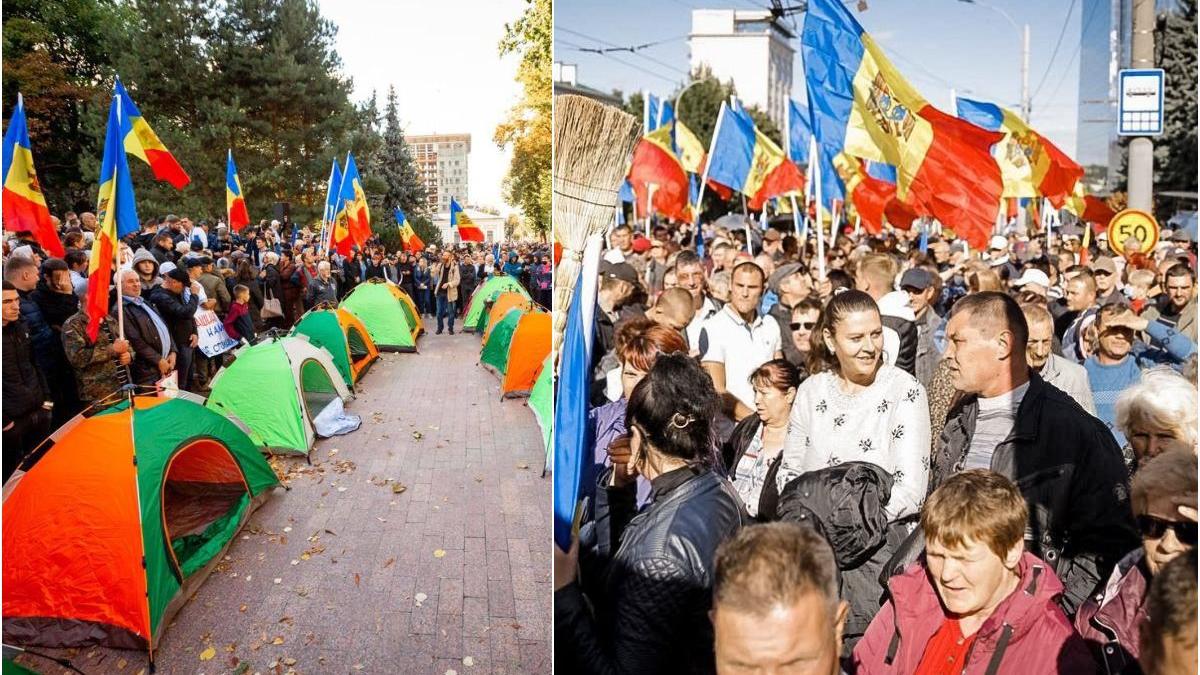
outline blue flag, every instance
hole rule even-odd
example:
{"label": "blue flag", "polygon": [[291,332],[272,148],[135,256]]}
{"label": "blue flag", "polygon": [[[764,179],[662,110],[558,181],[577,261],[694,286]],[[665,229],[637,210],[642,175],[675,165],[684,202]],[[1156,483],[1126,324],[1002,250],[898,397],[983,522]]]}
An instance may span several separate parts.
{"label": "blue flag", "polygon": [[810,113],[807,107],[789,99],[788,124],[788,142],[786,148],[790,160],[798,164],[808,164],[808,154],[812,132],[810,125]]}
{"label": "blue flag", "polygon": [[581,273],[568,313],[560,363],[559,383],[554,414],[554,462],[553,481],[554,537],[556,545],[565,551],[570,549],[573,523],[584,468],[590,462],[593,453],[587,442],[588,434],[588,403],[591,369],[591,359],[587,336],[592,327],[584,326],[582,303],[595,296],[586,289],[587,282]]}

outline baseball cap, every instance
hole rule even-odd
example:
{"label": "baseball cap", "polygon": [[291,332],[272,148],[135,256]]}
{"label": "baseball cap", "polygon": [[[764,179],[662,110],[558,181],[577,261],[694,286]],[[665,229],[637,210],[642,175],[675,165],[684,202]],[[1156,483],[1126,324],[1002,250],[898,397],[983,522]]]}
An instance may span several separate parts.
{"label": "baseball cap", "polygon": [[636,271],[632,266],[627,263],[609,263],[601,267],[600,273],[602,277],[624,281],[634,285],[638,285],[638,276]]}
{"label": "baseball cap", "polygon": [[1027,268],[1018,279],[1011,283],[1013,287],[1020,287],[1029,284],[1035,284],[1047,288],[1051,285],[1048,277],[1045,272],[1035,268]]}
{"label": "baseball cap", "polygon": [[781,239],[781,235],[779,231],[773,228],[768,228],[763,235],[763,241],[777,241]]}
{"label": "baseball cap", "polygon": [[768,288],[778,294],[780,291],[780,286],[784,280],[794,274],[803,272],[803,266],[799,263],[789,263],[778,267],[768,280]]}
{"label": "baseball cap", "polygon": [[1106,256],[1096,257],[1094,262],[1090,266],[1093,272],[1105,272],[1109,274],[1116,274],[1117,271],[1115,263],[1111,257]]}
{"label": "baseball cap", "polygon": [[188,268],[203,266],[212,262],[211,258],[203,256],[187,256],[184,260],[184,265]]}
{"label": "baseball cap", "polygon": [[159,272],[160,276],[167,276],[168,273],[176,269],[177,265],[173,262],[168,261],[163,263],[159,267]]}
{"label": "baseball cap", "polygon": [[933,275],[926,269],[917,267],[910,269],[904,272],[900,281],[900,288],[915,288],[922,291],[927,289],[934,285]]}
{"label": "baseball cap", "polygon": [[643,236],[639,236],[634,239],[632,243],[632,248],[635,253],[643,253],[647,251],[651,248],[651,244],[650,240]]}
{"label": "baseball cap", "polygon": [[989,249],[1008,249],[1008,242],[1007,238],[1001,235],[995,235],[991,237],[989,244]]}
{"label": "baseball cap", "polygon": [[174,280],[186,285],[191,283],[191,280],[186,271],[178,268],[174,268],[164,275]]}

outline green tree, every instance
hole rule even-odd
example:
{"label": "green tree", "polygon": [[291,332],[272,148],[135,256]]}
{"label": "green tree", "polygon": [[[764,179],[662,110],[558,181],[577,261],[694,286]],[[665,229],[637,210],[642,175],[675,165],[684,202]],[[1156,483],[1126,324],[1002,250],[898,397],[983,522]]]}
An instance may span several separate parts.
{"label": "green tree", "polygon": [[386,124],[379,149],[372,158],[372,173],[379,177],[384,189],[376,196],[381,209],[390,215],[397,207],[410,217],[424,213],[427,209],[426,204],[427,194],[406,139],[399,119],[396,93],[394,86],[389,88],[386,111],[384,118]]}
{"label": "green tree", "polygon": [[527,0],[528,6],[519,21],[506,26],[505,35],[500,44],[500,55],[520,51],[521,59],[516,79],[523,87],[522,99],[495,130],[494,141],[502,148],[511,146],[513,155],[504,185],[507,199],[522,210],[532,229],[544,238],[549,231],[551,223],[551,204],[552,86],[551,77],[552,55],[552,0]]}
{"label": "green tree", "polygon": [[1155,37],[1157,65],[1165,70],[1164,135],[1155,140],[1155,190],[1195,191],[1197,186],[1197,107],[1196,84],[1197,60],[1197,0],[1177,0],[1175,11],[1165,12],[1159,16]]}

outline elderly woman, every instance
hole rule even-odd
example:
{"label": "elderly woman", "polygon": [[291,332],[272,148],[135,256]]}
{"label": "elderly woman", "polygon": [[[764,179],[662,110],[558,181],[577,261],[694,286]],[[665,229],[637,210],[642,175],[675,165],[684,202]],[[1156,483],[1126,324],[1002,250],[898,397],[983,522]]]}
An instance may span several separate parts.
{"label": "elderly woman", "polygon": [[[589,586],[597,589],[586,594],[577,577],[577,543],[569,553],[554,549],[555,649],[560,670],[575,673],[689,673],[714,671],[713,630],[708,615],[711,605],[713,570],[717,547],[735,534],[748,518],[732,485],[713,470],[711,450],[712,422],[718,412],[718,398],[710,377],[692,358],[678,353],[661,356],[631,394],[625,418],[630,435],[626,453],[613,454],[613,467],[602,476],[604,487],[597,493],[596,522],[604,525],[603,547],[616,550]],[[652,497],[646,507],[636,511],[633,480],[640,475],[651,481]]]}
{"label": "elderly woman", "polygon": [[1197,468],[1195,455],[1187,449],[1173,449],[1147,460],[1132,480],[1132,506],[1144,543],[1120,561],[1111,576],[1079,610],[1075,618],[1075,626],[1108,673],[1133,673],[1142,672],[1137,666],[1140,652],[1139,627],[1147,618],[1146,600],[1151,581],[1168,562],[1196,547]]}
{"label": "elderly woman", "polygon": [[1196,447],[1198,438],[1197,409],[1197,390],[1188,380],[1170,367],[1160,365],[1142,373],[1140,382],[1129,387],[1120,394],[1115,405],[1115,424],[1129,442],[1123,450],[1127,463],[1133,468],[1162,452],[1168,445],[1175,444],[1192,449]]}
{"label": "elderly woman", "polygon": [[800,381],[800,372],[785,359],[774,359],[761,366],[749,377],[755,393],[755,415],[749,415],[739,422],[725,445],[722,452],[727,470],[749,514],[760,520],[774,519],[778,493],[775,483],[775,478],[788,429],[790,413]]}

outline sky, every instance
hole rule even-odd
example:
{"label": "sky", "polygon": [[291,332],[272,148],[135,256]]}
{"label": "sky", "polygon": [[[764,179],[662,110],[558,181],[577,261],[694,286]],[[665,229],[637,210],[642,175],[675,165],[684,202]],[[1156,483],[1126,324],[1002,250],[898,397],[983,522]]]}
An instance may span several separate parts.
{"label": "sky", "polygon": [[[898,69],[935,106],[949,111],[952,87],[957,95],[985,100],[1019,111],[1021,38],[1018,28],[981,0],[970,4],[961,0],[867,0],[866,12],[855,11],[856,3],[848,3],[861,25],[881,44]],[[618,89],[627,94],[644,89],[668,96],[685,77],[689,66],[687,35],[691,27],[691,9],[760,9],[770,5],[767,0],[557,0],[555,4],[555,61],[578,64],[578,83],[605,91]],[[991,6],[1008,14],[1017,25],[1028,23],[1031,29],[1029,79],[1032,106],[1031,125],[1070,155],[1075,155],[1081,13],[1105,10],[1107,3],[1096,0],[990,0]],[[793,66],[793,99],[805,101],[802,61],[798,37],[792,44],[797,53]],[[631,53],[601,55],[580,52],[578,48],[663,43]],[[792,16],[799,36],[803,14]],[[784,6],[799,4],[793,0],[784,0]]]}
{"label": "sky", "polygon": [[492,140],[495,128],[521,96],[521,86],[514,80],[519,60],[517,55],[499,56],[498,44],[503,36],[505,23],[517,21],[526,6],[522,0],[465,0],[452,2],[411,0],[318,0],[323,16],[337,25],[336,49],[343,63],[343,74],[353,79],[355,101],[366,101],[376,89],[381,115],[385,110],[388,85],[396,86],[400,119],[407,135],[438,133],[471,133],[469,163],[469,202],[499,209],[503,216],[516,209],[504,201],[502,183],[508,169],[512,152],[499,150]]}

